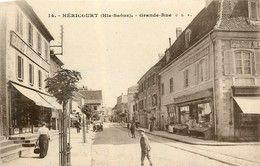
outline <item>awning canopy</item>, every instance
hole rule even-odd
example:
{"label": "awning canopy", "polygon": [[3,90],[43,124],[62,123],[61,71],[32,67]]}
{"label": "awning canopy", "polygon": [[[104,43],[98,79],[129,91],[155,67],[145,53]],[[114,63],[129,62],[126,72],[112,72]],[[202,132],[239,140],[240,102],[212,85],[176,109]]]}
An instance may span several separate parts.
{"label": "awning canopy", "polygon": [[54,97],[49,96],[39,93],[38,93],[41,97],[53,106],[57,109],[62,109],[62,106],[58,103]]}
{"label": "awning canopy", "polygon": [[234,97],[235,100],[243,112],[243,113],[248,114],[260,114],[260,109],[259,111],[260,105],[260,97]]}
{"label": "awning canopy", "polygon": [[23,87],[19,85],[14,84],[12,83],[13,86],[22,94],[26,97],[34,102],[35,102],[36,105],[45,107],[50,108],[54,108],[54,106],[53,106],[41,97],[36,91]]}

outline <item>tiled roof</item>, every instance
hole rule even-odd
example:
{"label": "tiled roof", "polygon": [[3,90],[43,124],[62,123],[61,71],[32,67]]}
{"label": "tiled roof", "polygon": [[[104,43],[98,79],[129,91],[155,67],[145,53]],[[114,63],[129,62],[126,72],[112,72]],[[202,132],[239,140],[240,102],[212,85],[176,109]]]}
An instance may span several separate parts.
{"label": "tiled roof", "polygon": [[260,26],[258,25],[254,25],[249,22],[248,15],[248,1],[244,0],[224,0],[222,4],[222,13],[220,19],[220,25],[216,28],[221,30],[238,31],[260,31]]}
{"label": "tiled roof", "polygon": [[102,101],[102,90],[87,90],[79,89],[79,90],[78,92],[83,95],[85,100],[88,100],[85,102],[92,101]]}

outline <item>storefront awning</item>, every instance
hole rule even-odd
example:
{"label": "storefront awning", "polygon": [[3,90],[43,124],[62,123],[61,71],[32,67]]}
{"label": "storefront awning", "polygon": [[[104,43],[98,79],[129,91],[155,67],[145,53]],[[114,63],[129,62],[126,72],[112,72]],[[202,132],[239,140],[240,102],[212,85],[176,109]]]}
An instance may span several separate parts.
{"label": "storefront awning", "polygon": [[234,97],[235,100],[243,112],[243,113],[248,114],[260,114],[260,109],[259,111],[260,105],[260,97]]}
{"label": "storefront awning", "polygon": [[50,104],[39,95],[36,91],[23,87],[19,85],[14,84],[12,83],[13,86],[22,94],[26,97],[34,102],[35,102],[36,105],[45,107],[49,108],[53,108],[55,107]]}
{"label": "storefront awning", "polygon": [[62,106],[58,103],[54,97],[49,96],[39,93],[38,93],[41,97],[53,106],[57,109],[62,109]]}

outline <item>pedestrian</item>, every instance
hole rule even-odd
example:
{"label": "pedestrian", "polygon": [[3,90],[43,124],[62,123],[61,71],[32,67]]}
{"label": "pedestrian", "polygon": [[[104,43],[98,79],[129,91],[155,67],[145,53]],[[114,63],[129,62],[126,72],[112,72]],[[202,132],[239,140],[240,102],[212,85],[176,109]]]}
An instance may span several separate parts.
{"label": "pedestrian", "polygon": [[132,123],[131,124],[130,129],[132,136],[132,138],[136,138],[135,135],[135,126],[134,122]]}
{"label": "pedestrian", "polygon": [[38,139],[40,151],[40,156],[38,157],[43,158],[47,155],[49,143],[50,135],[49,130],[46,126],[46,123],[43,122],[42,125],[43,126],[39,128],[38,133]]}
{"label": "pedestrian", "polygon": [[150,147],[148,138],[145,134],[145,133],[144,129],[140,129],[139,131],[140,131],[141,138],[140,138],[141,154],[141,166],[144,166],[144,160],[146,156],[149,161],[150,165],[151,166],[152,166],[152,163],[150,153],[151,147]]}
{"label": "pedestrian", "polygon": [[81,126],[80,122],[76,121],[75,123],[77,123],[75,125],[77,129],[77,133],[80,133]]}

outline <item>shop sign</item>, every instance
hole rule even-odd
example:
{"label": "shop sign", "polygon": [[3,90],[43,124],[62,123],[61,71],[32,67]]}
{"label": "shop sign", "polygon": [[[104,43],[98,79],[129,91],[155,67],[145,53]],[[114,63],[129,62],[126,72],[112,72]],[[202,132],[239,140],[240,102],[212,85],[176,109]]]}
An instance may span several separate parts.
{"label": "shop sign", "polygon": [[212,97],[212,90],[208,90],[206,91],[199,92],[189,95],[185,95],[174,99],[175,103],[179,103],[195,100],[205,98]]}
{"label": "shop sign", "polygon": [[234,48],[260,48],[260,41],[256,41],[242,40],[231,40],[231,47]]}
{"label": "shop sign", "polygon": [[41,58],[39,56],[36,52],[21,39],[15,32],[11,31],[11,40],[10,42],[11,46],[12,46],[18,50],[32,60],[36,62],[35,63],[41,66],[42,68],[43,66],[46,71],[48,68],[48,64]]}
{"label": "shop sign", "polygon": [[19,134],[19,128],[14,128],[13,132],[14,130],[14,134]]}
{"label": "shop sign", "polygon": [[236,96],[240,96],[238,95],[242,96],[244,95],[245,96],[249,96],[260,95],[260,87],[235,87],[231,88],[233,89],[233,95]]}

